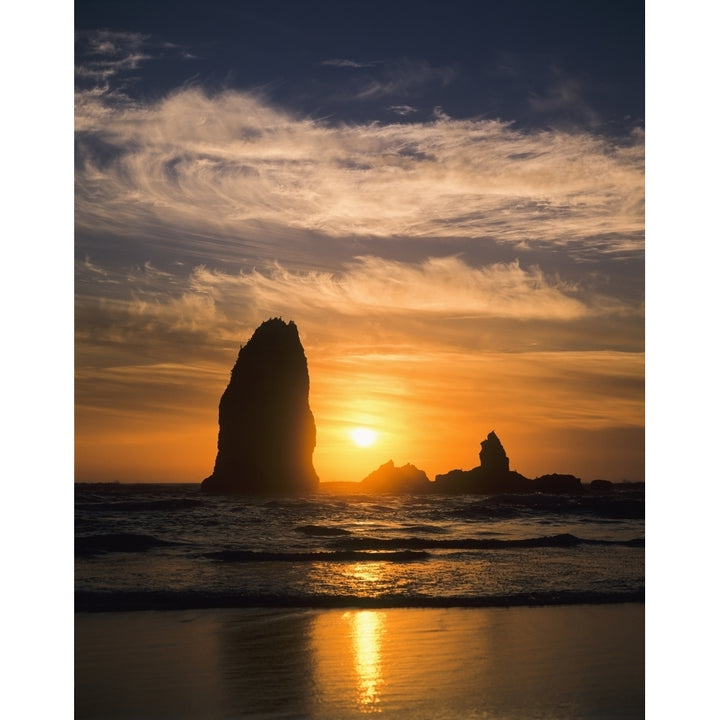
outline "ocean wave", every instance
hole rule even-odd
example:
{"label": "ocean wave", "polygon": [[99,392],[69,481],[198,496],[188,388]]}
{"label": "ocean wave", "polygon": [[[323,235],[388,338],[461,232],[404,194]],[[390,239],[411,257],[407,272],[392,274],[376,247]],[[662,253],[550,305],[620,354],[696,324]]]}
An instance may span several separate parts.
{"label": "ocean wave", "polygon": [[75,591],[75,612],[231,608],[316,608],[321,609],[344,608],[374,609],[391,608],[444,608],[459,607],[474,608],[623,603],[645,601],[644,587],[622,592],[581,591],[564,591],[478,596],[456,596],[384,595],[368,597],[349,595],[311,595],[241,594],[221,592],[183,591],[123,591],[117,592]]}
{"label": "ocean wave", "polygon": [[613,540],[581,538],[568,533],[554,535],[520,539],[466,538],[441,539],[416,537],[396,538],[351,537],[340,541],[343,548],[358,550],[436,549],[483,550],[550,547],[565,548],[585,545],[604,545],[634,547],[644,547],[644,538],[638,538],[627,540]]}
{"label": "ocean wave", "polygon": [[426,559],[430,556],[428,552],[406,550],[395,552],[366,552],[355,550],[323,552],[276,552],[241,550],[223,550],[204,554],[205,558],[223,562],[322,562],[412,562]]}
{"label": "ocean wave", "polygon": [[199,507],[203,505],[202,500],[190,498],[173,498],[171,499],[156,499],[128,501],[104,501],[100,502],[94,501],[77,503],[78,508],[84,509],[117,511],[128,512],[148,512],[183,511]]}
{"label": "ocean wave", "polygon": [[541,512],[561,515],[588,516],[614,519],[643,519],[645,515],[644,493],[639,491],[630,491],[609,496],[581,495],[573,496],[541,494],[509,494],[490,496],[460,508],[456,508],[451,512],[457,517],[491,519],[519,517],[531,513]]}
{"label": "ocean wave", "polygon": [[151,535],[128,533],[114,533],[110,534],[99,534],[84,536],[76,536],[75,541],[75,556],[89,556],[102,553],[119,552],[144,552],[153,548],[158,547],[174,545],[175,543],[162,540]]}
{"label": "ocean wave", "polygon": [[435,525],[423,524],[409,525],[403,529],[410,532],[416,532],[428,534],[448,534],[448,529]]}
{"label": "ocean wave", "polygon": [[319,525],[303,525],[295,527],[296,531],[306,535],[322,537],[333,536],[342,536],[349,535],[352,533],[346,529],[329,526]]}

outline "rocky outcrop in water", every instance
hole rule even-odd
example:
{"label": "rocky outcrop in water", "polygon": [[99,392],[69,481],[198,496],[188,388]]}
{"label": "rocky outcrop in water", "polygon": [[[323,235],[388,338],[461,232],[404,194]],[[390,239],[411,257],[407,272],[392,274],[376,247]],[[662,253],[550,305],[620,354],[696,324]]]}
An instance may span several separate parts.
{"label": "rocky outcrop in water", "polygon": [[580,479],[570,474],[562,474],[554,473],[537,477],[532,482],[533,491],[554,494],[565,494],[578,493],[583,491],[582,485]]}
{"label": "rocky outcrop in water", "polygon": [[480,467],[485,474],[501,475],[505,475],[510,472],[509,467],[509,459],[502,444],[493,430],[488,435],[486,439],[481,442],[481,450],[479,454],[480,462]]}
{"label": "rocky outcrop in water", "polygon": [[262,323],[245,346],[240,349],[229,383],[220,400],[218,449],[213,473],[202,482],[202,491],[217,494],[245,494],[252,495],[309,493],[317,490],[319,480],[311,462],[316,440],[315,422],[309,406],[309,377],[306,357],[294,322],[273,318]]}
{"label": "rocky outcrop in water", "polygon": [[445,474],[437,475],[434,483],[436,492],[452,494],[470,493],[483,494],[512,493],[578,493],[583,491],[580,479],[574,476],[554,474],[546,475],[530,480],[519,473],[509,469],[509,459],[497,435],[492,430],[485,440],[481,442],[480,466],[467,471],[453,470]]}
{"label": "rocky outcrop in water", "polygon": [[431,492],[433,487],[425,472],[408,463],[401,467],[396,467],[392,459],[368,475],[361,483],[364,489],[371,493],[410,493],[415,494]]}
{"label": "rocky outcrop in water", "polygon": [[437,475],[435,481],[437,492],[452,494],[465,493],[480,493],[485,494],[503,492],[521,492],[528,480],[518,473],[509,469],[509,459],[496,433],[492,430],[481,444],[481,449],[479,456],[481,464],[477,467],[467,471],[456,469],[444,474]]}
{"label": "rocky outcrop in water", "polygon": [[574,494],[584,492],[580,479],[572,475],[548,474],[531,480],[510,468],[509,459],[502,444],[493,430],[481,443],[480,466],[467,471],[458,469],[437,475],[434,482],[430,481],[425,472],[410,464],[397,468],[391,460],[371,473],[358,484],[356,491],[374,493],[409,494],[482,494],[487,495],[525,493]]}

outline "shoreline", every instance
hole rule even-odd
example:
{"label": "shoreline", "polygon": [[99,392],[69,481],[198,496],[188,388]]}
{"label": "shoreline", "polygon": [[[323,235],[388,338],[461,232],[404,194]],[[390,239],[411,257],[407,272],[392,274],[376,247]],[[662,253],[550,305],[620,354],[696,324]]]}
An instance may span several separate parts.
{"label": "shoreline", "polygon": [[197,592],[135,592],[131,591],[107,593],[84,591],[75,591],[75,612],[126,612],[231,609],[314,609],[321,610],[344,609],[430,609],[475,608],[560,607],[590,605],[645,604],[645,589],[623,593],[557,592],[502,596],[472,597],[416,597],[394,596],[365,597],[351,596],[235,596]]}
{"label": "shoreline", "polygon": [[75,718],[128,718],[133,717],[211,720],[230,717],[331,719],[366,717],[368,713],[407,720],[434,717],[444,720],[483,718],[531,718],[546,720],[632,720],[644,716],[644,603],[622,603],[607,605],[471,608],[410,608],[360,609],[262,608],[86,613],[75,614]]}

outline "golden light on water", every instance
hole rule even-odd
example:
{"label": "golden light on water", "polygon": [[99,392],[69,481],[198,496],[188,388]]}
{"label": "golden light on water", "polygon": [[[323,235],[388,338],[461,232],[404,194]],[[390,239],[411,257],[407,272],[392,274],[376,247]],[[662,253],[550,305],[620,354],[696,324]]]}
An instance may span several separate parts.
{"label": "golden light on water", "polygon": [[353,591],[360,595],[374,594],[375,592],[386,588],[388,578],[384,567],[384,563],[376,562],[362,562],[350,566],[344,573],[346,579],[350,584]]}
{"label": "golden light on water", "polygon": [[383,684],[381,654],[382,639],[385,629],[385,614],[377,611],[360,611],[349,615],[352,625],[352,636],[354,652],[354,662],[357,678],[358,702],[363,708],[371,710],[378,705],[380,689]]}

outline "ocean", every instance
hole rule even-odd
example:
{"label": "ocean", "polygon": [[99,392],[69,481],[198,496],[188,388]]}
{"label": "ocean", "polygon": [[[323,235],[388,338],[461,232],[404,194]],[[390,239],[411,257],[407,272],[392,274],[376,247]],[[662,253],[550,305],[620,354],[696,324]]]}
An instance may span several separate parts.
{"label": "ocean", "polygon": [[207,496],[195,485],[97,485],[75,486],[75,580],[74,717],[78,720],[339,720],[385,717],[397,720],[636,720],[644,717],[644,493],[635,486],[619,486],[608,495],[405,496],[320,493],[304,498],[251,498]]}
{"label": "ocean", "polygon": [[251,498],[202,495],[199,485],[79,484],[75,488],[75,604],[78,611],[258,607],[338,608],[419,607],[491,607],[630,602],[644,601],[644,490],[620,485],[610,494],[457,496],[405,496],[320,493],[304,498]]}

